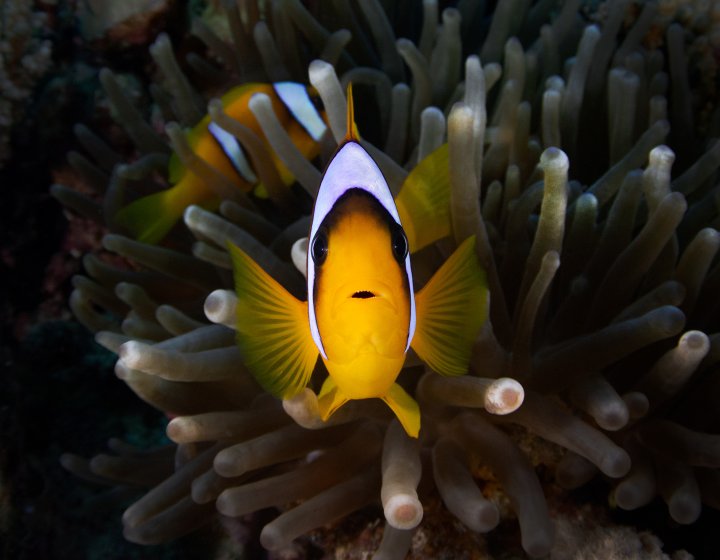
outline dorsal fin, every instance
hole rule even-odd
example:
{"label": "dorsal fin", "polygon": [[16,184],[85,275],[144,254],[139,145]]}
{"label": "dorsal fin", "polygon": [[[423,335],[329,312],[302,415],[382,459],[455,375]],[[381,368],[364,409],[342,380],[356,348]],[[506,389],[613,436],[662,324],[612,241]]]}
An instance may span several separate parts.
{"label": "dorsal fin", "polygon": [[352,141],[359,142],[359,136],[354,117],[354,106],[352,88],[352,83],[350,82],[347,87],[347,124],[345,141]]}

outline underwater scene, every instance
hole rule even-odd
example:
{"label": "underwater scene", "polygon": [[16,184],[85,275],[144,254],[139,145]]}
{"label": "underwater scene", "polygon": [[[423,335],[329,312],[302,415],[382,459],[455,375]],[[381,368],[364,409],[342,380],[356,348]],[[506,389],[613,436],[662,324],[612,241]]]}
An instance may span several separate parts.
{"label": "underwater scene", "polygon": [[720,109],[720,4],[709,0],[4,0],[0,2],[0,311],[0,559],[430,560],[481,559],[708,559],[720,557]]}

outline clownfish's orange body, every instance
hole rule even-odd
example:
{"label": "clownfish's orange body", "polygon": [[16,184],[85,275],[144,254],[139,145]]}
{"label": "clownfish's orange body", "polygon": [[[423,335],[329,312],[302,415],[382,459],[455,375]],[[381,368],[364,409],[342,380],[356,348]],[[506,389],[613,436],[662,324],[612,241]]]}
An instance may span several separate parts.
{"label": "clownfish's orange body", "polygon": [[[223,110],[229,116],[248,128],[264,141],[265,137],[249,106],[251,96],[265,93],[270,99],[276,116],[301,154],[308,160],[314,159],[319,153],[319,140],[326,128],[323,118],[315,107],[305,86],[290,81],[273,84],[250,83],[234,88],[222,97]],[[220,201],[216,194],[199,177],[183,166],[178,156],[172,154],[168,170],[168,179],[172,187],[154,194],[140,198],[120,210],[115,217],[116,222],[130,231],[135,238],[142,242],[153,243],[160,242],[180,218],[187,207],[194,204],[209,209],[216,209]],[[206,116],[187,133],[187,141],[195,155],[210,165],[244,193],[253,190],[262,193],[263,188],[237,139],[212,122],[210,116]],[[280,176],[287,186],[295,179],[268,146]]]}
{"label": "clownfish's orange body", "polygon": [[[436,210],[440,219],[428,220],[428,234],[422,234],[422,222],[413,221],[412,210],[419,208],[422,220],[432,211],[430,189],[424,189],[422,179],[410,175],[397,199],[404,210],[400,211],[379,168],[357,140],[352,115],[351,94],[349,90],[348,138],[338,149],[324,173],[312,216],[307,264],[308,299],[305,303],[294,298],[241,250],[231,245],[238,302],[237,340],[246,365],[266,390],[282,398],[290,398],[307,386],[319,353],[329,373],[319,394],[320,413],[324,420],[350,399],[380,398],[392,409],[409,435],[417,438],[420,428],[420,412],[417,403],[396,381],[410,347],[434,370],[443,375],[461,375],[467,372],[472,346],[487,315],[487,291],[485,278],[475,255],[473,236],[464,241],[418,294],[414,292],[409,252],[450,233],[446,208]],[[443,152],[428,155],[433,161],[415,168],[431,176]],[[409,241],[401,219],[410,221],[413,234]]]}

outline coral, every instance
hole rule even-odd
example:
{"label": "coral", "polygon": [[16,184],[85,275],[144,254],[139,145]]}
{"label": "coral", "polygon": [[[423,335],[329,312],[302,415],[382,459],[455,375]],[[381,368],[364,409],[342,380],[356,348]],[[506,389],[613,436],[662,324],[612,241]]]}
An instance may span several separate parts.
{"label": "coral", "polygon": [[557,544],[552,556],[554,560],[570,560],[574,558],[601,559],[614,559],[631,558],[649,560],[673,559],[680,560],[690,557],[687,553],[679,552],[670,556],[662,552],[662,544],[657,537],[643,532],[637,533],[629,527],[620,527],[609,524],[602,510],[585,506],[570,515],[556,515],[556,536]]}
{"label": "coral", "polygon": [[[194,81],[183,72],[168,38],[162,35],[150,49],[163,77],[152,93],[168,121],[164,136],[153,130],[132,107],[111,71],[101,77],[118,119],[138,149],[138,160],[125,164],[102,139],[82,131],[93,160],[83,164],[84,173],[104,196],[102,204],[58,184],[52,193],[68,207],[107,224],[104,247],[136,264],[120,270],[88,255],[70,302],[74,313],[118,359],[115,372],[141,399],[173,416],[166,431],[175,446],[139,451],[114,441],[111,451],[88,460],[64,454],[63,466],[85,478],[136,489],[141,496],[123,514],[124,536],[137,543],[162,543],[219,518],[239,519],[273,506],[281,512],[263,526],[259,542],[272,551],[288,550],[293,540],[359,510],[376,512],[387,521],[374,558],[424,557],[418,538],[439,556],[443,549],[422,521],[431,503],[442,510],[446,523],[471,530],[477,558],[509,517],[518,519],[522,549],[532,557],[610,546],[620,555],[645,545],[647,557],[660,557],[653,539],[639,540],[619,530],[598,540],[573,535],[567,518],[545,494],[581,487],[599,476],[609,481],[612,503],[629,511],[661,497],[675,523],[693,524],[703,505],[720,506],[720,436],[717,412],[719,267],[718,168],[720,161],[717,122],[694,127],[696,111],[687,72],[685,29],[650,3],[635,16],[629,0],[609,1],[602,26],[580,26],[579,2],[566,2],[553,20],[551,2],[500,2],[487,28],[470,1],[441,11],[433,0],[423,2],[423,17],[408,18],[399,3],[360,2],[358,11],[347,2],[332,2],[332,14],[311,13],[298,1],[223,3],[233,42],[229,46],[198,19],[192,27],[214,58],[188,57]],[[423,426],[419,441],[408,438],[380,402],[352,401],[323,424],[317,413],[317,381],[296,397],[280,402],[263,393],[245,369],[234,341],[235,301],[226,242],[237,244],[292,293],[300,293],[304,283],[290,249],[308,233],[308,211],[324,165],[345,133],[345,83],[356,84],[361,131],[368,131],[365,144],[395,192],[418,162],[447,140],[452,236],[412,258],[420,284],[440,265],[449,248],[476,234],[477,256],[488,274],[491,316],[474,348],[469,376],[443,379],[410,356],[398,381],[420,402]],[[307,80],[321,97],[331,133],[322,139],[320,160],[310,163],[294,150],[265,97],[257,96],[249,105],[271,148],[257,147],[252,159],[258,171],[271,149],[297,179],[290,211],[232,189],[214,168],[196,157],[181,130],[202,118],[208,100],[211,119],[251,150],[249,136],[202,93],[226,82]],[[158,179],[170,149],[223,200],[217,212],[191,205],[163,245],[151,246],[126,237],[112,217],[130,200],[168,187]],[[666,52],[645,41],[652,26],[662,34]],[[411,29],[417,40],[397,39],[392,23]]]}
{"label": "coral", "polygon": [[78,5],[77,14],[84,37],[89,40],[96,40],[101,38],[117,45],[124,47],[135,44],[146,44],[148,37],[157,32],[156,25],[168,9],[170,2],[166,0],[132,0],[121,2],[105,2],[94,0],[89,0]]}
{"label": "coral", "polygon": [[51,63],[51,42],[40,38],[45,18],[42,12],[33,11],[32,3],[21,0],[6,0],[0,7],[0,167],[10,156],[10,133],[12,125],[19,121],[25,109],[25,102],[32,92],[33,86],[47,71]]}

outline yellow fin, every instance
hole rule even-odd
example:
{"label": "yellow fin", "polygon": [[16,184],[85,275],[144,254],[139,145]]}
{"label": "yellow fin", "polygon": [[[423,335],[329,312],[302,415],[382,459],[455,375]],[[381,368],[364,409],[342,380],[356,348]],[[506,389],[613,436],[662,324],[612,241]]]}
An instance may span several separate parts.
{"label": "yellow fin", "polygon": [[421,421],[420,416],[420,410],[417,403],[399,384],[394,383],[388,392],[382,399],[392,410],[409,436],[417,438],[419,433]]}
{"label": "yellow fin", "polygon": [[187,170],[176,153],[174,151],[170,158],[168,166],[168,181],[172,184],[176,184],[181,181],[184,177]]}
{"label": "yellow fin", "polygon": [[[412,437],[417,438],[420,430],[420,409],[417,403],[399,384],[394,383],[386,394],[381,398],[392,410],[407,433]],[[332,378],[328,377],[325,381],[318,396],[318,405],[321,418],[324,422],[343,405],[349,400],[339,389]]]}
{"label": "yellow fin", "polygon": [[415,252],[451,233],[450,204],[449,154],[447,142],[427,156],[416,166],[412,170],[405,180],[395,201],[402,224],[408,238],[410,251]]}
{"label": "yellow fin", "polygon": [[285,398],[293,397],[307,385],[317,360],[318,351],[310,333],[307,303],[296,299],[242,250],[228,242],[233,265],[237,300],[237,340],[245,365],[265,390],[278,397]]}
{"label": "yellow fin", "polygon": [[188,205],[197,204],[208,210],[214,210],[219,204],[217,197],[208,197],[206,193],[191,193],[183,182],[171,188],[143,197],[120,209],[114,217],[115,222],[128,230],[136,240],[146,243],[153,244],[160,242],[181,218]]}
{"label": "yellow fin", "polygon": [[339,391],[336,384],[332,378],[328,377],[324,382],[318,397],[318,403],[321,419],[325,421],[338,409],[349,400],[346,396]]}
{"label": "yellow fin", "polygon": [[266,187],[263,183],[257,183],[253,190],[253,194],[258,198],[265,200],[269,199],[269,194]]}
{"label": "yellow fin", "polygon": [[475,237],[471,236],[462,243],[422,289],[415,296],[417,315],[416,330],[411,345],[421,359],[427,363],[433,370],[443,375],[454,376],[467,373],[472,347],[487,316],[488,310],[488,290],[485,274],[478,262],[475,253]]}

